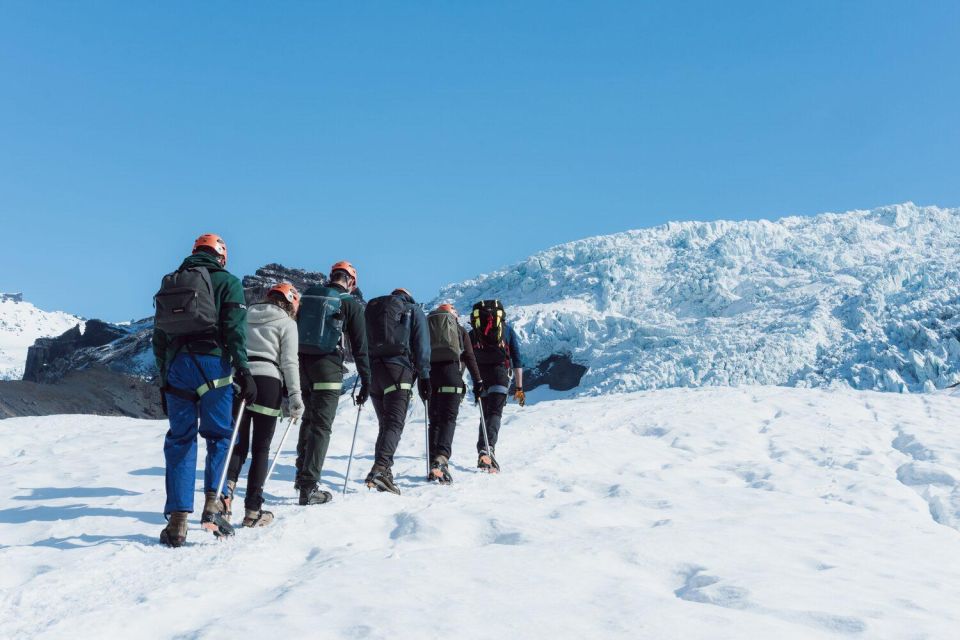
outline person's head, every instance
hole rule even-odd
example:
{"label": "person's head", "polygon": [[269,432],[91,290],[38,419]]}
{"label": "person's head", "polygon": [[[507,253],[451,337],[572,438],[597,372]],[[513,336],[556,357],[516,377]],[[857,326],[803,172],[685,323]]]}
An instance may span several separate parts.
{"label": "person's head", "polygon": [[199,236],[196,240],[193,247],[193,254],[202,253],[207,253],[216,257],[222,268],[225,267],[227,260],[227,248],[223,239],[218,235],[210,233]]}
{"label": "person's head", "polygon": [[450,313],[454,315],[458,315],[455,308],[452,304],[448,303],[443,303],[438,306],[435,310],[437,312],[443,312]]}
{"label": "person's head", "polygon": [[353,265],[347,261],[339,261],[332,266],[330,271],[329,278],[330,283],[340,285],[349,292],[355,291],[357,284],[357,271]]}
{"label": "person's head", "polygon": [[282,283],[274,286],[267,292],[267,301],[274,303],[281,307],[292,317],[296,317],[299,308],[300,300],[300,295],[296,288],[291,284],[287,283]]}
{"label": "person's head", "polygon": [[395,288],[391,293],[391,295],[398,295],[406,298],[409,302],[413,303],[415,301],[411,293],[407,289],[403,288]]}

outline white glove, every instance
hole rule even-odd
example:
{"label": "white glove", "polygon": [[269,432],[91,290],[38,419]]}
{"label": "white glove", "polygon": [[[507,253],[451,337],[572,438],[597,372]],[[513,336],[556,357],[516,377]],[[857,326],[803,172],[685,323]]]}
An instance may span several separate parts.
{"label": "white glove", "polygon": [[290,415],[295,422],[299,421],[302,417],[305,410],[305,406],[303,402],[301,393],[297,392],[289,395],[288,400]]}

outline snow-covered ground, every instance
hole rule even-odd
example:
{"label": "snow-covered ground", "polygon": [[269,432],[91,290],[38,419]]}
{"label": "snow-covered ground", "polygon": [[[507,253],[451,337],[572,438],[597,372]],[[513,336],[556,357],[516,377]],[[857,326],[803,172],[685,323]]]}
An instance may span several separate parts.
{"label": "snow-covered ground", "polygon": [[[221,638],[269,635],[278,638],[779,638],[949,638],[957,636],[956,588],[960,581],[960,445],[955,435],[960,419],[960,399],[940,394],[910,395],[771,387],[707,387],[543,402],[525,408],[509,405],[498,451],[505,472],[495,477],[473,472],[476,409],[464,404],[454,452],[455,485],[437,488],[424,482],[422,409],[409,422],[395,468],[403,496],[370,493],[359,483],[369,467],[376,430],[370,409],[363,412],[350,494],[322,507],[298,508],[292,488],[294,436],[285,447],[277,475],[266,490],[278,520],[269,528],[239,531],[235,539],[219,543],[192,525],[188,547],[176,551],[157,546],[163,499],[162,422],[83,416],[8,419],[0,424],[0,635],[13,638]],[[355,412],[345,405],[336,423],[325,480],[336,489],[344,473]]]}
{"label": "snow-covered ground", "polygon": [[18,294],[0,294],[0,380],[22,379],[28,349],[37,338],[57,336],[83,322],[80,318],[60,311],[51,312],[42,310],[30,303],[22,300]]}
{"label": "snow-covered ground", "polygon": [[960,209],[921,207],[909,203],[864,211],[756,221],[677,222],[647,229],[585,239],[551,248],[499,271],[444,288],[432,304],[451,300],[463,312],[481,298],[501,298],[523,342],[526,366],[534,366],[552,354],[569,353],[575,362],[590,367],[573,395],[682,386],[773,384],[804,386],[848,385],[858,389],[932,391],[960,382]]}

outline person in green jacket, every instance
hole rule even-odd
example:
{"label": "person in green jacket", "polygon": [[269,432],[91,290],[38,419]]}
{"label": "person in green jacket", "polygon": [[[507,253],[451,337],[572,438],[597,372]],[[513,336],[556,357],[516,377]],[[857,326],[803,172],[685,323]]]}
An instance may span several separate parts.
{"label": "person in green jacket", "polygon": [[170,423],[164,442],[166,494],[164,513],[169,522],[161,533],[160,543],[177,548],[186,541],[187,515],[193,511],[198,432],[206,441],[207,452],[204,479],[205,501],[201,519],[202,526],[218,536],[233,535],[233,528],[224,516],[225,506],[217,493],[217,486],[225,464],[233,427],[232,407],[234,392],[231,382],[236,382],[242,397],[250,404],[255,400],[256,386],[248,368],[245,331],[246,307],[241,281],[225,270],[227,251],[225,241],[213,234],[204,234],[195,241],[192,255],[185,259],[176,272],[166,275],[155,299],[156,311],[152,345],[162,384],[162,405]]}
{"label": "person in green jacket", "polygon": [[332,500],[332,494],[319,488],[319,482],[332,431],[332,426],[342,389],[345,354],[345,338],[349,339],[350,348],[356,365],[360,386],[356,399],[357,405],[361,405],[368,399],[371,378],[363,303],[353,295],[357,288],[357,271],[348,261],[341,261],[332,265],[327,286],[316,285],[303,292],[298,320],[300,347],[301,388],[304,394],[305,410],[297,447],[295,488],[299,491],[300,506],[322,504]]}

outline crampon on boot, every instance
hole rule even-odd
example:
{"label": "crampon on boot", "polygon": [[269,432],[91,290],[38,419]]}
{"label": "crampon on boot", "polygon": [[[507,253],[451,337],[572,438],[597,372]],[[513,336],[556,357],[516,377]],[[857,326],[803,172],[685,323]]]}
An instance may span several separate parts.
{"label": "crampon on boot", "polygon": [[431,464],[431,469],[428,477],[428,481],[436,481],[441,484],[448,484],[452,483],[452,477],[449,471],[448,464],[448,459],[444,456],[437,456]]}
{"label": "crampon on boot", "polygon": [[184,512],[180,511],[171,513],[166,526],[161,532],[160,537],[160,544],[174,548],[181,547],[185,542],[187,534],[187,520],[188,512]]}
{"label": "crampon on boot", "polygon": [[299,505],[302,506],[323,504],[332,501],[332,495],[330,492],[320,489],[316,483],[311,486],[301,486],[299,493]]}
{"label": "crampon on boot", "polygon": [[260,510],[251,510],[247,509],[242,524],[243,527],[263,527],[269,525],[274,519],[272,512]]}
{"label": "crampon on boot", "polygon": [[374,467],[370,472],[366,478],[366,484],[368,488],[375,488],[379,491],[384,492],[390,492],[400,496],[401,493],[394,483],[392,473],[390,469],[386,469]]}
{"label": "crampon on boot", "polygon": [[489,450],[481,450],[479,453],[477,466],[479,470],[489,473],[497,473],[501,470],[495,458],[492,446]]}
{"label": "crampon on boot", "polygon": [[212,533],[217,538],[232,536],[235,532],[233,527],[223,513],[224,509],[222,501],[217,497],[215,491],[205,493],[205,503],[203,512],[201,518],[201,526]]}

